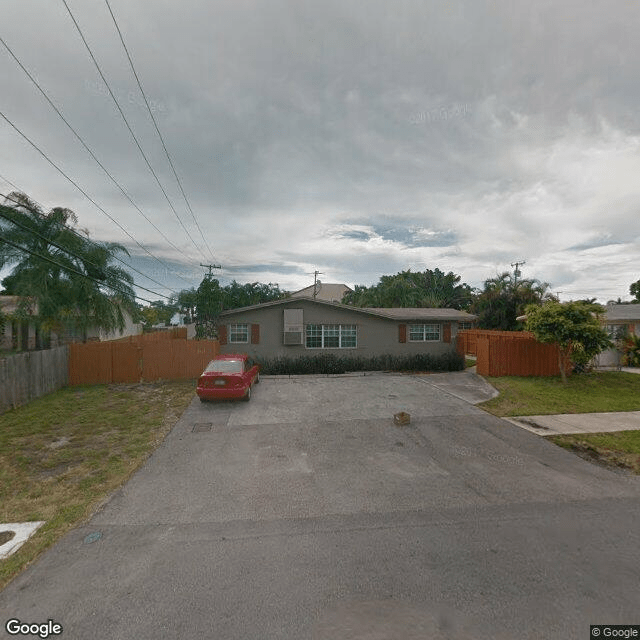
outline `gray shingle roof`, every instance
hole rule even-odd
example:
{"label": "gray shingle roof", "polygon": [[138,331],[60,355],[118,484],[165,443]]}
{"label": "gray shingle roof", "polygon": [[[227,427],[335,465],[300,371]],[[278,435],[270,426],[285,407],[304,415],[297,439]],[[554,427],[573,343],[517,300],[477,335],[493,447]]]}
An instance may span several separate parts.
{"label": "gray shingle roof", "polygon": [[443,320],[472,321],[478,317],[466,312],[448,308],[365,308],[364,311],[369,311],[395,319],[400,320]]}
{"label": "gray shingle roof", "polygon": [[416,321],[465,321],[469,322],[475,320],[477,316],[459,310],[444,308],[363,308],[331,302],[301,296],[296,298],[289,297],[284,299],[221,312],[220,317],[230,316],[250,310],[294,303],[299,300],[311,301],[316,304],[331,307],[346,309],[351,311],[395,320]]}
{"label": "gray shingle roof", "polygon": [[606,320],[609,322],[624,321],[640,321],[640,304],[613,304],[606,307]]}

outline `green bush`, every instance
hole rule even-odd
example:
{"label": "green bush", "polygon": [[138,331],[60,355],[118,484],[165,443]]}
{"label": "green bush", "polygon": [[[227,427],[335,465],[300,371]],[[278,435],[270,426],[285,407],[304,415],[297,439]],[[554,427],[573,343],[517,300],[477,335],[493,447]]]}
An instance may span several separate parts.
{"label": "green bush", "polygon": [[332,353],[328,353],[294,358],[282,357],[259,359],[258,362],[261,366],[261,373],[265,375],[337,374],[361,371],[456,371],[463,370],[465,366],[464,358],[455,352],[450,352],[437,356],[429,354],[415,354],[404,356],[383,355],[367,357],[359,356],[339,356]]}

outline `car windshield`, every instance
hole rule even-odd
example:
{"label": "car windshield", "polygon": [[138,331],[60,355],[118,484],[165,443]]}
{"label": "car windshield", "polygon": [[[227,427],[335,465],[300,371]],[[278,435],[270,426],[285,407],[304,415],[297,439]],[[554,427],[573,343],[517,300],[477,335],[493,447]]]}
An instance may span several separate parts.
{"label": "car windshield", "polygon": [[215,360],[210,362],[206,369],[207,372],[232,373],[243,373],[243,360]]}

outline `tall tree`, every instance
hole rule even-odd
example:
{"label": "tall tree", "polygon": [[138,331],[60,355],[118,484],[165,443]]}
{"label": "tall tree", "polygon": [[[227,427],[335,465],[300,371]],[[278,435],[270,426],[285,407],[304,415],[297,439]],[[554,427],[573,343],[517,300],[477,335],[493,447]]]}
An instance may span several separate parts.
{"label": "tall tree", "polygon": [[638,280],[630,285],[630,295],[634,296],[635,300],[632,302],[640,303],[640,280]]}
{"label": "tall tree", "polygon": [[218,314],[222,311],[271,301],[283,298],[287,295],[278,285],[273,283],[265,284],[257,282],[241,284],[234,280],[226,286],[221,286],[218,280],[207,275],[200,284],[193,297],[191,293],[195,290],[184,290],[179,293],[178,300],[182,300],[182,304],[193,303],[193,317],[196,323],[196,336],[203,338],[215,337],[215,321]]}
{"label": "tall tree", "polygon": [[547,300],[556,299],[548,289],[549,285],[534,279],[516,279],[511,273],[505,272],[493,278],[487,279],[484,283],[484,288],[475,298],[470,308],[471,312],[478,315],[478,328],[508,331],[520,329],[520,323],[515,319],[523,314],[526,306],[530,304],[539,304]]}
{"label": "tall tree", "polygon": [[464,309],[468,308],[472,300],[473,290],[469,285],[460,282],[462,277],[451,272],[446,274],[437,268],[433,270],[428,269],[423,272],[412,272],[410,269],[391,276],[382,275],[378,284],[371,287],[356,285],[353,291],[346,294],[343,299],[343,303],[361,307],[399,307],[446,308]]}
{"label": "tall tree", "polygon": [[2,282],[5,293],[21,297],[18,314],[26,314],[34,301],[37,307],[37,318],[45,331],[71,331],[86,338],[88,327],[94,327],[107,331],[122,330],[125,325],[124,310],[135,313],[133,278],[126,270],[111,264],[117,253],[128,253],[123,246],[115,243],[94,242],[74,229],[78,217],[69,208],[55,207],[46,213],[24,193],[12,193],[0,208],[0,268],[12,267],[11,273]]}

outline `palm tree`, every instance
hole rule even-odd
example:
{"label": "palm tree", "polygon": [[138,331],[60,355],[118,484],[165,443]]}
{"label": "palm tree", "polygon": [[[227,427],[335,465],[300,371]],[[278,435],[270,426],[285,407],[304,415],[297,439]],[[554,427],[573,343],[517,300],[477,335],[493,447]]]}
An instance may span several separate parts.
{"label": "palm tree", "polygon": [[447,308],[463,309],[467,308],[471,302],[473,291],[471,287],[464,283],[460,284],[461,277],[451,272],[446,274],[437,268],[433,271],[428,269],[423,272],[411,272],[410,269],[391,276],[382,276],[378,284],[368,288],[357,284],[355,290],[345,295],[343,302],[360,307],[398,307]]}
{"label": "palm tree", "polygon": [[122,330],[125,324],[124,311],[134,312],[133,277],[124,269],[110,264],[119,252],[128,253],[122,245],[115,243],[93,242],[73,229],[78,217],[70,209],[56,207],[46,212],[25,194],[14,192],[8,196],[0,207],[0,228],[2,232],[0,247],[0,268],[12,266],[12,271],[2,282],[5,293],[20,296],[19,314],[25,314],[35,300],[37,304],[37,319],[45,331],[70,331],[86,339],[87,329],[92,326],[107,331]]}
{"label": "palm tree", "polygon": [[475,299],[471,306],[471,312],[478,315],[478,327],[485,329],[491,329],[507,331],[517,330],[521,327],[516,318],[522,315],[527,305],[532,304],[540,304],[547,300],[553,300],[554,296],[548,291],[549,284],[533,279],[526,279],[516,280],[511,273],[505,272],[493,278],[487,279],[484,283],[484,289]]}

